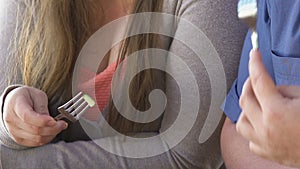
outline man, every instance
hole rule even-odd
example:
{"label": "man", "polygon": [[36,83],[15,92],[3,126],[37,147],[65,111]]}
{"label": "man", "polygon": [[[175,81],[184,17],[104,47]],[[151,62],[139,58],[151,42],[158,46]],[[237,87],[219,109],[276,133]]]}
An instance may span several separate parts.
{"label": "man", "polygon": [[[300,1],[292,0],[260,0],[258,3],[258,11],[257,29],[259,36],[259,50],[252,51],[249,59],[249,53],[252,47],[249,33],[247,36],[242,53],[238,77],[224,103],[224,111],[228,117],[224,125],[222,135],[222,149],[225,162],[228,168],[286,168],[280,165],[256,156],[252,152],[265,158],[270,159],[282,164],[295,167],[300,167],[300,115],[299,111],[300,103],[300,51],[298,46],[300,45]],[[244,138],[240,137],[237,132],[239,132]]]}

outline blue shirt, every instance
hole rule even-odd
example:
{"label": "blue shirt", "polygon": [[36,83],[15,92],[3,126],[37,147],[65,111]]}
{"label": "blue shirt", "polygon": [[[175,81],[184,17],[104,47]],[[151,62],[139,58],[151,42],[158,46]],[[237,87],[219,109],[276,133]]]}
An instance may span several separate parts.
{"label": "blue shirt", "polygon": [[[300,0],[258,0],[258,10],[257,29],[259,37],[259,46],[263,59],[266,68],[276,84],[277,85],[300,85]],[[250,37],[250,32],[248,32],[245,40],[240,62],[238,76],[223,104],[222,108],[226,115],[230,118],[232,122],[236,122],[240,116],[241,110],[239,104],[239,100],[245,80],[248,78],[249,74],[248,69],[249,53],[252,48]]]}

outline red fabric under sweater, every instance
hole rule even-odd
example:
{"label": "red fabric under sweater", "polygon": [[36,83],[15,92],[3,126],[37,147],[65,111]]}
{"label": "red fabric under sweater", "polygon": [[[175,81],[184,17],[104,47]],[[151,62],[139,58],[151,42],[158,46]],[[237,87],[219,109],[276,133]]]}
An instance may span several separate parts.
{"label": "red fabric under sweater", "polygon": [[[98,107],[100,111],[104,111],[102,110],[107,106],[110,96],[111,85],[113,76],[115,72],[117,62],[114,63],[109,65],[105,70],[100,73],[96,75],[90,71],[82,68],[81,72],[79,89],[83,92],[89,95],[95,99]],[[97,111],[95,115],[95,112],[97,109],[95,105],[89,112],[88,112],[84,114],[88,114],[89,118],[85,116],[86,118],[91,119],[97,118],[99,113]],[[95,91],[93,91],[93,86],[95,89]],[[90,113],[93,112],[92,114]]]}

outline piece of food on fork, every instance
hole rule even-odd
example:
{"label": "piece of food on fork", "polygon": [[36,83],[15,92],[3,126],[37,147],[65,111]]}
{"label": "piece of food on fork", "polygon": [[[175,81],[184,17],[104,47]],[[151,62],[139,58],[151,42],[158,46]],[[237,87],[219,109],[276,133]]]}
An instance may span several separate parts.
{"label": "piece of food on fork", "polygon": [[258,36],[256,28],[257,16],[258,11],[257,4],[257,0],[239,0],[238,7],[238,17],[242,20],[252,29],[252,33],[251,37],[253,49],[258,49]]}
{"label": "piece of food on fork", "polygon": [[84,113],[87,109],[94,106],[95,105],[95,101],[88,95],[83,93],[84,92],[80,92],[66,103],[59,107],[58,106],[58,110],[60,114],[55,117],[54,119],[57,120],[62,120],[66,119],[71,122],[73,123],[77,121]]}

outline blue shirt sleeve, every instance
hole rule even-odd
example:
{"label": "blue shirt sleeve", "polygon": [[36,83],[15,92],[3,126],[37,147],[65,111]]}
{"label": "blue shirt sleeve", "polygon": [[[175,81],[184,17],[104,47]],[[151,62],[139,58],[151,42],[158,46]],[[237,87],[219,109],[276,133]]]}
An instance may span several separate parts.
{"label": "blue shirt sleeve", "polygon": [[239,99],[242,92],[243,85],[249,75],[248,67],[249,57],[249,53],[252,48],[251,39],[250,40],[251,32],[249,31],[246,36],[243,49],[242,52],[239,66],[238,77],[235,81],[226,98],[222,105],[222,109],[226,115],[232,122],[236,122],[238,119],[240,115],[241,111],[241,109],[239,105]]}
{"label": "blue shirt sleeve", "polygon": [[[258,0],[258,10],[257,29],[259,37],[259,45],[265,67],[277,85],[300,85],[300,0]],[[247,33],[241,57],[239,68],[238,76],[222,106],[224,113],[229,117],[232,122],[236,122],[240,116],[241,110],[239,104],[239,100],[244,83],[249,75],[248,69],[249,53],[252,47],[250,39],[250,32]]]}
{"label": "blue shirt sleeve", "polygon": [[233,122],[235,123],[239,117],[241,110],[240,106],[239,105],[239,96],[237,90],[237,80],[235,80],[235,81],[225,100],[222,105],[222,108],[227,117]]}

